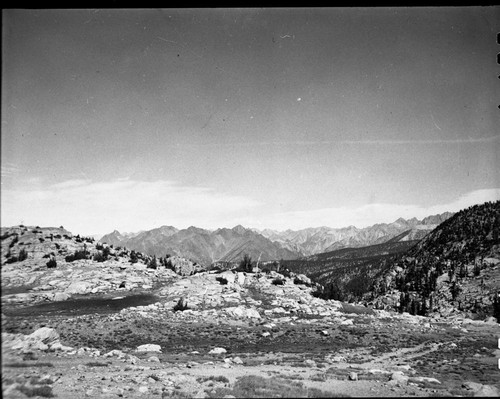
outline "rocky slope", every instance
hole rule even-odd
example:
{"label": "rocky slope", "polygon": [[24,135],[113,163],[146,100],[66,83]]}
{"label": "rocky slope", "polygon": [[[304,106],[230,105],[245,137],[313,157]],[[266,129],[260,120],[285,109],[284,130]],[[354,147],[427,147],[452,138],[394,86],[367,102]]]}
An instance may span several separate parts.
{"label": "rocky slope", "polygon": [[382,270],[386,270],[387,264],[391,264],[400,254],[404,253],[419,242],[399,239],[406,237],[407,231],[385,243],[357,248],[345,248],[288,261],[281,262],[281,267],[297,273],[303,273],[324,287],[317,294],[325,298],[349,301],[355,301],[360,299],[362,295],[370,291],[375,277],[379,276]]}
{"label": "rocky slope", "polygon": [[369,296],[376,299],[372,302],[376,305],[391,306],[416,313],[438,312],[445,314],[458,311],[465,312],[471,317],[483,318],[495,312],[494,303],[500,289],[500,201],[473,206],[459,212],[441,224],[414,247],[390,263],[375,281]]}
{"label": "rocky slope", "polygon": [[150,256],[124,248],[97,243],[92,238],[76,236],[63,228],[16,226],[1,229],[2,303],[35,303],[47,301],[64,301],[76,294],[97,294],[119,289],[125,292],[140,289],[148,289],[178,274],[189,275],[201,270],[200,266],[180,257],[175,256],[157,260]]}

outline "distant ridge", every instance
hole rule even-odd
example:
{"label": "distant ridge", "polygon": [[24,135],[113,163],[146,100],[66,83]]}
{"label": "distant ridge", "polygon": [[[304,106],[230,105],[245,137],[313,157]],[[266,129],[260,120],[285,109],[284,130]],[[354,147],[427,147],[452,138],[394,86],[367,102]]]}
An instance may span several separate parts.
{"label": "distant ridge", "polygon": [[295,259],[302,254],[283,247],[258,233],[239,225],[231,229],[223,228],[211,231],[192,226],[186,229],[179,230],[170,226],[166,226],[143,232],[132,237],[128,238],[116,231],[102,237],[99,242],[122,246],[152,255],[163,256],[170,254],[185,257],[206,266],[216,262],[236,262],[243,258],[244,254],[248,254],[255,260],[268,261],[278,259]]}
{"label": "distant ridge", "polygon": [[267,261],[278,260],[289,260],[348,247],[362,247],[396,241],[412,241],[421,239],[439,224],[454,214],[447,211],[440,215],[429,216],[420,221],[415,218],[407,220],[400,218],[394,222],[387,224],[383,223],[360,229],[353,226],[338,229],[326,227],[308,228],[296,231],[288,230],[281,232],[268,229],[260,231],[239,225],[232,228],[221,228],[214,230],[202,229],[194,226],[180,230],[172,226],[165,226],[138,233],[121,233],[116,230],[102,237],[99,242],[127,247],[150,255],[163,256],[170,254],[186,257],[207,267],[214,262],[238,262],[246,253],[255,260]]}

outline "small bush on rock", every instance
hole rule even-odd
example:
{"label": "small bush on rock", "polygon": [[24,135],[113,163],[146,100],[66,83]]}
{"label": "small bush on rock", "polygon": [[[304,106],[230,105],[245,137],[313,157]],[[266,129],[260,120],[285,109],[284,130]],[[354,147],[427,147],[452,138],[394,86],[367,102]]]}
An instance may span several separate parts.
{"label": "small bush on rock", "polygon": [[223,277],[216,277],[216,281],[217,281],[222,285],[226,285],[228,284],[228,280]]}
{"label": "small bush on rock", "polygon": [[275,278],[274,280],[273,278],[272,284],[275,285],[285,285],[285,280],[279,278]]}
{"label": "small bush on rock", "polygon": [[188,301],[184,298],[180,298],[178,302],[174,307],[173,310],[176,311],[183,311],[188,309],[187,302]]}
{"label": "small bush on rock", "polygon": [[24,248],[20,250],[18,258],[18,261],[22,261],[26,259],[27,259],[28,255],[27,256],[27,252]]}
{"label": "small bush on rock", "polygon": [[108,258],[108,256],[103,253],[99,251],[93,256],[94,261],[99,262],[103,262],[107,260]]}
{"label": "small bush on rock", "polygon": [[72,262],[78,260],[87,259],[87,251],[83,250],[77,250],[73,255],[69,255],[65,257],[66,262]]}
{"label": "small bush on rock", "polygon": [[51,258],[46,264],[48,269],[49,268],[55,268],[57,267],[57,263],[55,259],[53,258]]}

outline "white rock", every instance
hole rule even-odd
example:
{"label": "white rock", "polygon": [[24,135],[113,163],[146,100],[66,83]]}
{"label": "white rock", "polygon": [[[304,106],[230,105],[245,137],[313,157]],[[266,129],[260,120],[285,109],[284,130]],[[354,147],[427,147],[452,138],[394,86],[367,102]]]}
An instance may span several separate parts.
{"label": "white rock", "polygon": [[405,376],[403,372],[399,371],[392,373],[390,380],[395,382],[396,383],[407,384],[409,379],[407,376]]}
{"label": "white rock", "polygon": [[219,273],[219,277],[221,277],[227,280],[228,284],[234,284],[236,279],[236,275],[232,272],[231,271],[227,271],[220,274]]}
{"label": "white rock", "polygon": [[228,351],[224,348],[220,347],[217,347],[209,351],[209,354],[220,354],[225,353]]}
{"label": "white rock", "polygon": [[236,278],[236,282],[241,286],[245,285],[246,276],[245,275],[243,272],[238,272]]}
{"label": "white rock", "polygon": [[243,364],[243,362],[241,358],[239,357],[234,357],[232,360],[233,363],[238,364]]}
{"label": "white rock", "polygon": [[28,336],[27,338],[31,340],[38,341],[48,345],[54,343],[59,340],[59,335],[56,330],[47,327],[43,327],[39,329],[38,329]]}
{"label": "white rock", "polygon": [[146,386],[141,386],[138,388],[138,392],[143,393],[147,393],[149,390],[150,389]]}
{"label": "white rock", "polygon": [[68,294],[60,292],[56,292],[58,293],[55,293],[52,299],[52,301],[64,301],[68,299],[69,299],[70,296]]}
{"label": "white rock", "polygon": [[226,313],[234,317],[243,318],[261,318],[261,317],[259,313],[256,309],[251,308],[247,308],[243,306],[239,306],[237,307],[230,307],[225,309]]}
{"label": "white rock", "polygon": [[161,347],[160,345],[152,344],[145,344],[137,347],[136,352],[160,352],[161,354]]}
{"label": "white rock", "polygon": [[434,378],[430,377],[414,377],[413,376],[412,381],[421,382],[425,382],[441,384],[442,383],[438,380]]}
{"label": "white rock", "polygon": [[66,288],[65,292],[68,294],[83,294],[88,292],[92,284],[86,281],[77,281],[72,283]]}
{"label": "white rock", "polygon": [[122,358],[126,356],[124,352],[115,349],[103,355],[103,357],[107,358],[108,357],[113,357],[115,356],[119,358]]}

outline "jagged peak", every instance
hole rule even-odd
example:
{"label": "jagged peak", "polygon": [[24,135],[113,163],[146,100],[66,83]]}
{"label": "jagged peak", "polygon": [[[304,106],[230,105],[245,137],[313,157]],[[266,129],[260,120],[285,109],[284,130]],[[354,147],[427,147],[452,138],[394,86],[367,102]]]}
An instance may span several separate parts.
{"label": "jagged peak", "polygon": [[239,234],[243,234],[247,232],[249,230],[247,229],[241,225],[236,225],[238,226],[232,227],[234,228],[230,229]]}

